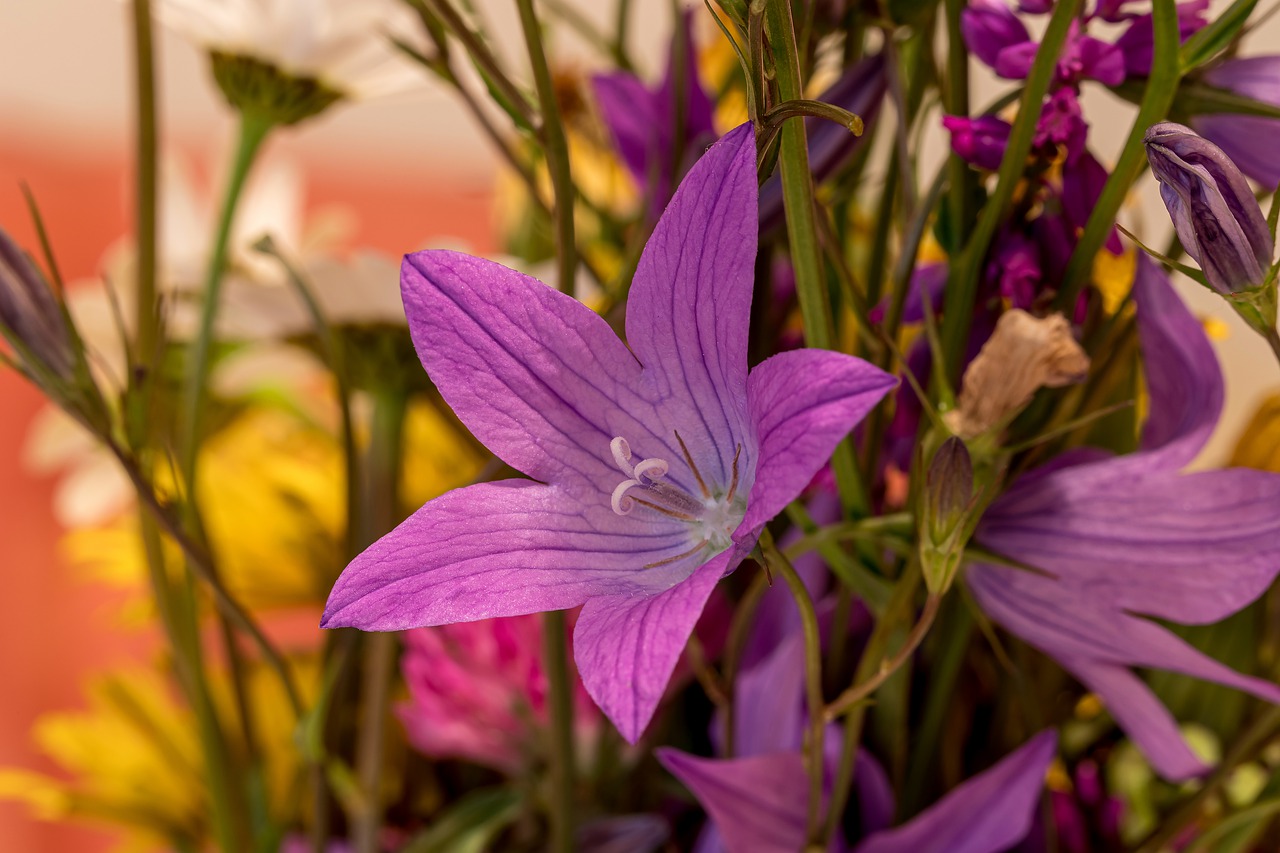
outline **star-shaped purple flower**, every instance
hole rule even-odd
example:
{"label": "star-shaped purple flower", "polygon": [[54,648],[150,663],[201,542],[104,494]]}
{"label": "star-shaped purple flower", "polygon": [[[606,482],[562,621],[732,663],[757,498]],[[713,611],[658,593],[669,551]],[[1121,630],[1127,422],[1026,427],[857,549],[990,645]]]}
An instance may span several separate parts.
{"label": "star-shaped purple flower", "polygon": [[1052,577],[995,565],[970,565],[967,579],[982,609],[1012,632],[1049,655],[1100,696],[1115,719],[1163,776],[1177,781],[1206,769],[1181,737],[1175,720],[1131,667],[1169,669],[1234,687],[1280,703],[1280,685],[1239,673],[1204,655],[1147,617],[1185,624],[1212,624],[1244,608],[1266,590],[1280,571],[1280,476],[1256,470],[1238,469],[1182,473],[1212,432],[1223,405],[1222,378],[1206,334],[1153,263],[1140,255],[1134,289],[1151,406],[1140,451],[1113,459],[1088,450],[1072,453],[1022,478],[987,511],[975,537],[984,547],[1050,573]]}
{"label": "star-shaped purple flower", "polygon": [[405,257],[401,286],[414,345],[437,388],[465,425],[502,460],[529,477],[466,487],[436,498],[353,561],[334,586],[321,625],[393,630],[583,606],[575,630],[576,659],[587,690],[628,740],[635,741],[647,724],[711,590],[753,547],[761,527],[800,493],[843,437],[894,385],[896,380],[859,359],[827,351],[799,350],[774,356],[747,373],[747,337],[757,239],[756,153],[751,125],[740,126],[714,145],[687,175],[646,246],[629,293],[625,346],[601,317],[571,298],[499,264],[453,252],[427,251]]}

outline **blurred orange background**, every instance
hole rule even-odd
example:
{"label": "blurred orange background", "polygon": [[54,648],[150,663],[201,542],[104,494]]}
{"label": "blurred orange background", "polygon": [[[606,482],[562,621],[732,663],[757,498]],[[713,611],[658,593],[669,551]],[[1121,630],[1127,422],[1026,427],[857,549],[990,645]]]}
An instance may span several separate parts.
{"label": "blurred orange background", "polygon": [[[147,660],[151,638],[114,624],[110,590],[78,577],[58,554],[59,529],[51,514],[52,480],[25,471],[20,458],[27,427],[42,398],[13,373],[0,368],[0,571],[5,579],[0,614],[0,764],[56,773],[56,768],[38,754],[30,737],[31,725],[42,712],[83,708],[82,686],[89,675],[122,662]],[[70,281],[95,275],[104,250],[129,230],[129,161],[124,153],[93,156],[91,152],[47,144],[49,140],[8,136],[0,141],[0,223],[31,251],[38,246],[19,185],[25,181],[37,198],[63,273]],[[490,187],[483,181],[453,184],[439,180],[402,180],[382,162],[379,174],[369,174],[355,162],[335,169],[335,161],[302,160],[309,208],[342,208],[354,215],[352,245],[368,246],[396,254],[417,248],[427,236],[444,235],[461,239],[482,252],[492,247]],[[107,851],[116,838],[109,830],[35,821],[21,804],[0,800],[0,851]]]}

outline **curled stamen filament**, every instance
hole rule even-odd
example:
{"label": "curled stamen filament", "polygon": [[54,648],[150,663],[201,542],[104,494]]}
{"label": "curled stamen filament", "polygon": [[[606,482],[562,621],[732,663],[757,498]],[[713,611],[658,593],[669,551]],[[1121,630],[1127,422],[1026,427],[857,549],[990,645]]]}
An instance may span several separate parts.
{"label": "curled stamen filament", "polygon": [[619,515],[626,515],[633,511],[636,500],[626,494],[631,488],[642,485],[638,480],[628,479],[619,484],[614,490],[611,497],[611,505],[614,512]]}
{"label": "curled stamen filament", "polygon": [[632,456],[628,441],[621,437],[616,437],[611,440],[610,447],[615,462],[622,471],[629,477],[634,476],[634,468],[628,463]]}
{"label": "curled stamen filament", "polygon": [[638,481],[651,483],[660,479],[666,475],[669,469],[668,462],[658,458],[647,458],[636,464],[631,475]]}

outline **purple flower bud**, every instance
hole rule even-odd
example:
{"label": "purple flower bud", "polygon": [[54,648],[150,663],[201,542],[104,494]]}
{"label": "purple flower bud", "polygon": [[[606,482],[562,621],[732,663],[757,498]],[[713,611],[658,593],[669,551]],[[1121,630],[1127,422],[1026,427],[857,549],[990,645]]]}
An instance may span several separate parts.
{"label": "purple flower bud", "polygon": [[956,116],[943,116],[942,125],[951,133],[951,148],[960,158],[979,168],[994,171],[998,169],[1006,149],[1011,128],[1009,123],[994,116],[979,116],[971,118]]}
{"label": "purple flower bud", "polygon": [[945,593],[954,579],[965,546],[967,517],[973,508],[974,474],[971,458],[965,443],[953,435],[943,443],[932,459],[926,477],[923,507],[923,527],[927,536],[922,537],[920,553],[924,578],[930,592],[939,595]]}
{"label": "purple flower bud", "polygon": [[1144,141],[1153,173],[1161,185],[1161,194],[1184,248],[1200,265],[1209,284],[1221,293],[1232,294],[1262,285],[1271,264],[1273,241],[1262,212],[1243,174],[1220,148],[1185,126],[1170,122],[1161,122],[1148,129]]}
{"label": "purple flower bud", "polygon": [[70,338],[62,311],[43,276],[30,259],[4,230],[0,228],[0,326],[34,357],[42,363],[43,369],[64,377],[71,377],[72,365],[69,344]]}

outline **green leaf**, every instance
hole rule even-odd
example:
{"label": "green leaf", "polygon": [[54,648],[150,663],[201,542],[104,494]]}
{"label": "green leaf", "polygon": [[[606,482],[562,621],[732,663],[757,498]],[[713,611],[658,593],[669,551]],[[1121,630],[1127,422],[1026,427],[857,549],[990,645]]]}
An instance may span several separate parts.
{"label": "green leaf", "polygon": [[1232,815],[1202,834],[1186,849],[1185,853],[1247,853],[1252,850],[1258,837],[1280,812],[1280,798],[1263,802]]}
{"label": "green leaf", "polygon": [[504,787],[471,792],[444,812],[434,825],[412,839],[402,849],[402,853],[483,853],[498,834],[515,820],[521,809],[521,795],[516,791]]}
{"label": "green leaf", "polygon": [[1186,40],[1180,49],[1179,63],[1184,73],[1202,65],[1226,47],[1238,36],[1257,4],[1257,0],[1238,0],[1216,17],[1205,27]]}
{"label": "green leaf", "polygon": [[1178,92],[1177,103],[1179,111],[1194,115],[1205,113],[1232,113],[1270,118],[1280,118],[1280,107],[1229,91],[1201,84],[1183,84]]}

